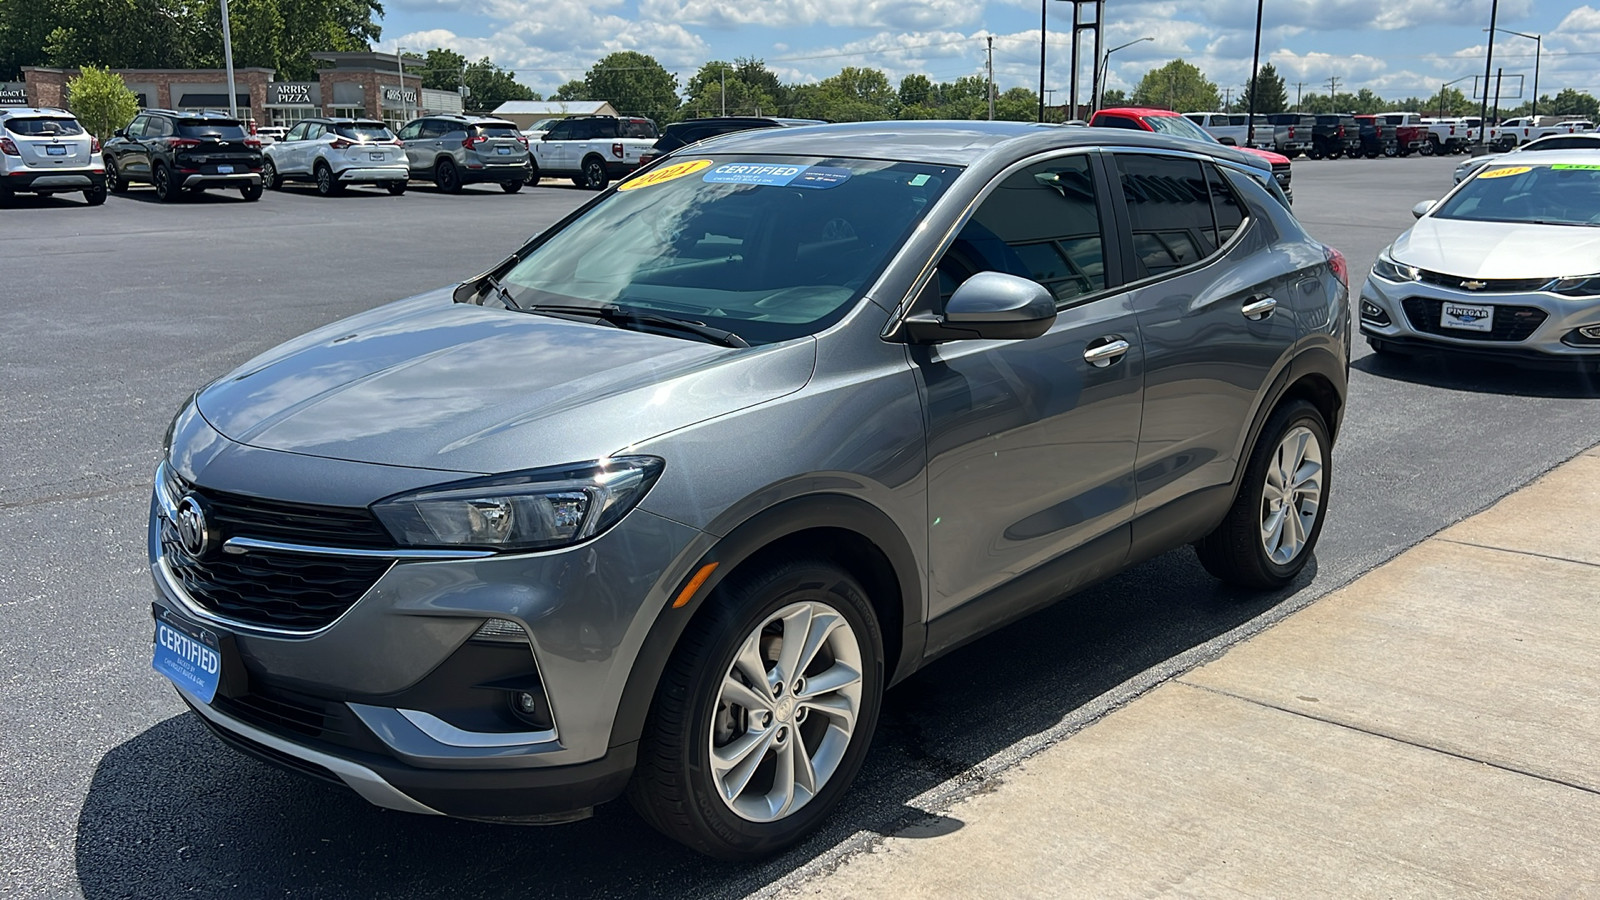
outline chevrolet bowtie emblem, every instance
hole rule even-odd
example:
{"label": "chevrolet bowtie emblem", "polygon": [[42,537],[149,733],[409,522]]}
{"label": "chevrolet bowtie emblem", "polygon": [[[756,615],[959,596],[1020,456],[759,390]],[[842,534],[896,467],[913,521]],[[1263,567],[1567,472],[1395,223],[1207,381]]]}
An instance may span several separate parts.
{"label": "chevrolet bowtie emblem", "polygon": [[1467,290],[1472,291],[1480,290],[1486,287],[1487,283],[1483,281],[1469,280],[1465,280],[1460,283],[1460,287]]}

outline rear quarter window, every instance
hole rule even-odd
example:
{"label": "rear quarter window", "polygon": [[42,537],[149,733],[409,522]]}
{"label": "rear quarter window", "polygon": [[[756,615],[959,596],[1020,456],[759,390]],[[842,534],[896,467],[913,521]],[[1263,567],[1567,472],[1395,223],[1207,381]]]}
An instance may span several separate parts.
{"label": "rear quarter window", "polygon": [[622,137],[629,138],[649,139],[658,137],[657,129],[653,122],[642,120],[628,120],[621,124]]}

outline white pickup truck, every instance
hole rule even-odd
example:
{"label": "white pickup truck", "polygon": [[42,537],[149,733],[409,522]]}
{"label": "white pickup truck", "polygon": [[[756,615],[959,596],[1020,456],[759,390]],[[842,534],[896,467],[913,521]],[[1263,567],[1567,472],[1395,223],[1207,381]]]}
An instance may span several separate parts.
{"label": "white pickup truck", "polygon": [[1474,117],[1423,117],[1421,121],[1428,129],[1427,140],[1433,155],[1453,154],[1466,152],[1478,139],[1478,131],[1481,126],[1481,118]]}
{"label": "white pickup truck", "polygon": [[1532,140],[1548,136],[1574,133],[1580,130],[1580,123],[1569,120],[1557,122],[1547,117],[1521,117],[1509,119],[1490,129],[1488,143],[1501,150],[1509,149]]}
{"label": "white pickup truck", "polygon": [[[1247,142],[1249,116],[1245,114],[1235,114],[1216,112],[1191,112],[1183,115],[1222,144],[1230,146],[1244,146]],[[1262,142],[1258,137],[1258,144]]]}
{"label": "white pickup truck", "polygon": [[614,179],[623,177],[640,167],[642,156],[653,147],[658,137],[655,123],[645,117],[583,116],[563,119],[553,123],[538,139],[530,141],[531,167],[527,183],[536,184],[543,177],[568,177],[577,186],[601,191]]}

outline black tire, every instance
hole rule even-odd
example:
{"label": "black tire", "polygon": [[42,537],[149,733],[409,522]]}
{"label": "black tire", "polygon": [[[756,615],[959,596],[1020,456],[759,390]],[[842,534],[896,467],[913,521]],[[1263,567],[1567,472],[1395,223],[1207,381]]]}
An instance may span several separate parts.
{"label": "black tire", "polygon": [[175,202],[181,198],[181,189],[173,183],[172,177],[166,166],[158,163],[154,168],[152,174],[152,181],[157,198],[160,202],[167,203]]}
{"label": "black tire", "polygon": [[[1208,572],[1224,582],[1249,589],[1266,590],[1279,589],[1291,583],[1311,558],[1324,523],[1329,500],[1331,443],[1322,413],[1308,401],[1295,399],[1283,405],[1268,419],[1251,453],[1239,494],[1220,526],[1193,546],[1200,561]],[[1306,533],[1304,542],[1297,554],[1282,564],[1269,557],[1261,536],[1265,485],[1280,444],[1294,428],[1306,427],[1318,443],[1321,458],[1320,489],[1314,524]]]}
{"label": "black tire", "polygon": [[84,198],[88,206],[99,206],[105,203],[107,196],[107,187],[103,184],[83,191]]}
{"label": "black tire", "polygon": [[117,194],[125,193],[128,189],[128,185],[122,178],[113,160],[107,159],[105,163],[106,175],[106,188],[110,193]]}
{"label": "black tire", "polygon": [[1383,152],[1386,157],[1392,158],[1398,155],[1398,147],[1394,145],[1385,145]]}
{"label": "black tire", "polygon": [[444,193],[455,194],[461,193],[463,186],[458,170],[454,162],[449,159],[441,159],[436,163],[433,180],[439,189]]}
{"label": "black tire", "polygon": [[1324,155],[1320,148],[1314,148],[1308,152],[1308,158],[1312,160],[1318,160],[1322,159]]}
{"label": "black tire", "polygon": [[512,182],[505,182],[501,184],[502,190],[508,194],[513,194],[519,192],[525,184],[521,181],[514,181]]}
{"label": "black tire", "polygon": [[[850,575],[826,559],[786,559],[733,573],[712,595],[687,628],[661,678],[639,746],[637,766],[628,790],[629,799],[644,819],[661,832],[704,854],[725,859],[751,859],[768,856],[802,839],[825,818],[850,786],[869,748],[881,704],[884,679],[882,639],[876,617],[861,585]],[[841,614],[855,634],[863,665],[861,698],[854,731],[836,769],[811,800],[775,822],[755,822],[738,815],[723,801],[703,760],[709,759],[720,687],[745,639],[775,612],[803,599],[826,604]]]}
{"label": "black tire", "polygon": [[263,187],[258,184],[246,185],[240,188],[242,199],[247,202],[254,202],[259,201],[263,194]]}
{"label": "black tire", "polygon": [[318,162],[314,167],[313,172],[317,194],[324,197],[332,197],[343,193],[344,184],[338,181],[327,164]]}
{"label": "black tire", "polygon": [[1419,148],[1419,153],[1424,156],[1430,156],[1435,155],[1438,151],[1434,141],[1430,140],[1425,140]]}
{"label": "black tire", "polygon": [[9,188],[0,185],[0,208],[9,208],[13,203],[15,196],[14,192]]}
{"label": "black tire", "polygon": [[402,195],[407,191],[408,185],[406,182],[391,182],[384,186],[391,195],[398,196]]}
{"label": "black tire", "polygon": [[530,167],[525,179],[525,183],[530,186],[536,186],[540,183],[541,175],[537,163],[530,160]]}
{"label": "black tire", "polygon": [[262,182],[266,189],[279,190],[283,187],[283,178],[278,172],[271,158],[265,158],[262,165]]}
{"label": "black tire", "polygon": [[598,157],[591,157],[583,162],[583,184],[591,190],[602,191],[609,185],[610,178],[604,160]]}

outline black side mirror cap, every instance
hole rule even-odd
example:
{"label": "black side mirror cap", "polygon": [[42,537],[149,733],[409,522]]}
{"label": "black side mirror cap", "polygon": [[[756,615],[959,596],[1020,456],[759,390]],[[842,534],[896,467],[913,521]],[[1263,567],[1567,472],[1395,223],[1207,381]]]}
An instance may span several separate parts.
{"label": "black side mirror cap", "polygon": [[943,313],[921,312],[905,318],[906,334],[912,343],[927,344],[966,339],[1017,340],[1031,339],[1047,332],[1054,324],[1056,317],[1055,299],[1048,289],[1031,280],[1010,274],[990,271],[975,274],[960,285],[947,302]]}
{"label": "black side mirror cap", "polygon": [[113,133],[113,137],[122,138],[127,138],[127,133],[126,129],[116,129]]}

